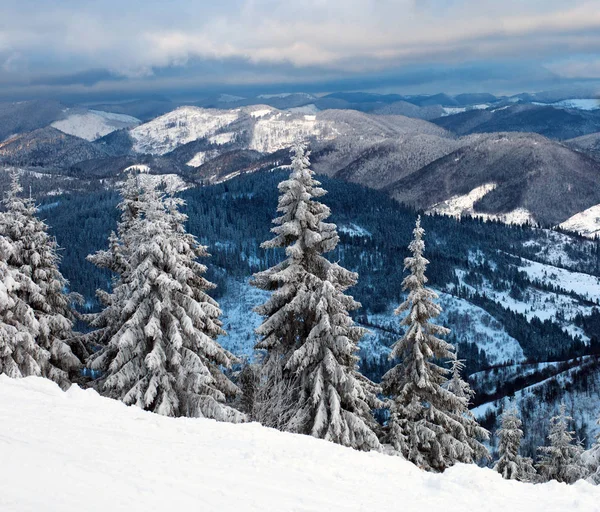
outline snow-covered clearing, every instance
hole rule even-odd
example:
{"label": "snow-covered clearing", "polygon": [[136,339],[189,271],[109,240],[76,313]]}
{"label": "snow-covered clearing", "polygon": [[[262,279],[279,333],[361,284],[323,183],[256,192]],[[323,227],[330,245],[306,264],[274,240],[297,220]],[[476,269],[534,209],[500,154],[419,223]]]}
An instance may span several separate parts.
{"label": "snow-covered clearing", "polygon": [[531,280],[538,280],[545,284],[557,286],[565,290],[573,292],[582,297],[592,300],[596,300],[600,298],[600,278],[584,273],[576,272],[521,258],[523,265],[519,268],[526,273]]}
{"label": "snow-covered clearing", "polygon": [[[261,152],[270,153],[289,146],[299,140],[303,140],[315,136],[322,140],[327,140],[333,138],[335,133],[329,123],[317,121],[315,115],[294,116],[290,113],[285,113],[279,112],[273,115],[264,115],[258,118],[253,130],[252,139],[248,148]],[[257,111],[251,114],[256,117]]]}
{"label": "snow-covered clearing", "polygon": [[256,424],[232,425],[204,419],[166,418],[99,396],[92,390],[84,391],[74,385],[66,394],[50,381],[33,377],[13,381],[2,375],[0,379],[0,443],[4,464],[0,464],[0,509],[13,512],[134,511],[184,510],[223,511],[305,511],[402,510],[407,512],[432,510],[459,511],[485,509],[489,511],[600,511],[600,489],[582,481],[570,486],[555,482],[539,485],[525,484],[504,480],[495,472],[472,465],[459,465],[448,470],[443,475],[426,473],[400,458],[376,453],[363,453],[309,437],[278,432]]}
{"label": "snow-covered clearing", "polygon": [[260,118],[268,115],[275,111],[275,109],[271,108],[266,108],[262,109],[256,110],[250,112],[250,116],[254,118]]}
{"label": "snow-covered clearing", "polygon": [[491,214],[478,212],[474,211],[474,204],[498,186],[494,183],[487,183],[472,190],[467,194],[454,196],[431,207],[426,213],[435,213],[454,217],[458,218],[465,215],[488,220],[497,220],[509,224],[514,224],[519,225],[528,223],[535,225],[536,223],[530,212],[523,208],[517,208],[513,211],[501,214]]}
{"label": "snow-covered clearing", "polygon": [[228,110],[206,109],[196,107],[184,106],[137,127],[129,132],[135,141],[134,148],[136,152],[162,155],[171,151],[179,146],[195,140],[213,135],[221,128],[237,120],[240,114],[239,110]]}
{"label": "snow-covered clearing", "polygon": [[214,135],[210,137],[209,138],[209,142],[213,144],[220,145],[226,144],[230,142],[235,138],[236,134],[232,132],[228,132],[226,133],[222,133]]}
{"label": "snow-covered clearing", "polygon": [[72,135],[91,141],[95,140],[112,132],[119,129],[133,127],[140,124],[140,120],[134,117],[126,115],[93,110],[83,112],[77,111],[69,115],[66,119],[55,121],[51,126],[65,133]]}
{"label": "snow-covered clearing", "polygon": [[[583,330],[574,324],[574,318],[579,314],[590,315],[593,307],[582,304],[580,300],[569,295],[536,289],[529,286],[524,293],[522,298],[518,299],[511,296],[510,291],[498,291],[487,281],[476,289],[464,282],[465,272],[459,269],[455,272],[462,285],[474,292],[485,293],[488,298],[500,304],[504,307],[512,311],[523,315],[530,321],[535,317],[543,321],[548,320],[553,320],[560,324],[564,332],[574,336],[580,336],[583,341],[589,341]],[[558,321],[558,316],[562,314],[562,320]],[[521,269],[526,271],[526,266]]]}
{"label": "snow-covered clearing", "polygon": [[560,228],[577,233],[583,236],[593,238],[600,234],[600,205],[596,205],[574,215],[559,225]]}
{"label": "snow-covered clearing", "polygon": [[468,109],[465,107],[443,107],[444,114],[441,115],[446,116],[462,113],[466,111]]}
{"label": "snow-covered clearing", "polygon": [[466,214],[473,214],[474,204],[481,199],[488,193],[496,188],[498,184],[492,183],[488,183],[474,189],[465,195],[458,196],[454,196],[449,199],[435,205],[429,210],[431,212],[456,217]]}
{"label": "snow-covered clearing", "polygon": [[208,151],[202,151],[195,154],[193,158],[186,163],[187,166],[194,167],[196,168],[201,166],[208,161],[218,156],[219,152],[216,150],[210,150]]}
{"label": "snow-covered clearing", "polygon": [[566,234],[556,231],[548,229],[542,229],[541,231],[545,235],[545,239],[539,240],[530,240],[523,243],[523,246],[533,248],[536,252],[535,257],[551,265],[556,265],[560,267],[572,267],[576,268],[581,263],[573,259],[569,250],[572,244],[576,243],[580,246],[593,246],[593,242],[577,240]]}
{"label": "snow-covered clearing", "polygon": [[350,223],[346,225],[342,225],[338,226],[338,231],[347,235],[351,237],[360,237],[369,238],[373,235],[367,230],[361,226],[354,223]]}
{"label": "snow-covered clearing", "polygon": [[289,112],[297,114],[316,114],[321,110],[314,104],[307,104],[309,105],[305,105],[298,107],[293,107],[286,109]]}

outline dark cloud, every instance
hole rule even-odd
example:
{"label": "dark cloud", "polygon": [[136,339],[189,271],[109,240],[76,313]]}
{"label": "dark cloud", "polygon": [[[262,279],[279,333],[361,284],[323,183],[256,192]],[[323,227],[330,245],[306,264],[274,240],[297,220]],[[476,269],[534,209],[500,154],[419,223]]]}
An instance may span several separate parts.
{"label": "dark cloud", "polygon": [[79,85],[91,87],[101,82],[112,81],[122,81],[127,78],[122,75],[118,75],[106,69],[91,69],[89,70],[63,75],[53,75],[36,77],[30,80],[30,84],[34,86],[62,86]]}

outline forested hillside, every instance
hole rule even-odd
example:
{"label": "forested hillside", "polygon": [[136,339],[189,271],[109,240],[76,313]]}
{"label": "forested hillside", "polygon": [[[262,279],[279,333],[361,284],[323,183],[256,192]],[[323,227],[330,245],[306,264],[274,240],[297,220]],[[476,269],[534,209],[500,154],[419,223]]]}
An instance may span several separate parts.
{"label": "forested hillside", "polygon": [[[475,405],[503,397],[544,380],[548,386],[555,376],[571,375],[579,388],[595,390],[589,371],[579,371],[580,359],[562,366],[558,363],[599,352],[600,315],[595,307],[600,297],[600,256],[598,243],[547,230],[472,219],[457,220],[441,216],[425,216],[422,221],[428,235],[427,256],[431,263],[428,275],[432,286],[440,292],[444,315],[440,320],[454,331],[448,338],[458,346],[459,356],[467,361],[467,373],[478,375],[472,382],[477,392]],[[276,187],[286,171],[246,175],[217,185],[188,189],[180,194],[187,201],[188,229],[210,248],[207,277],[218,285],[213,294],[223,305],[225,326],[230,335],[221,342],[236,353],[251,355],[255,337],[251,330],[258,325],[259,317],[249,310],[265,298],[246,284],[251,274],[274,264],[282,259],[277,250],[261,250],[260,243],[268,237],[277,197]],[[402,299],[403,260],[417,213],[396,203],[382,193],[334,179],[320,177],[328,193],[323,200],[333,211],[332,220],[338,225],[341,242],[331,257],[361,276],[351,292],[363,305],[354,315],[357,321],[371,331],[361,342],[361,366],[367,375],[377,381],[389,367],[389,348],[403,331],[391,311]],[[108,234],[115,227],[117,194],[109,190],[82,194],[68,194],[45,201],[39,208],[64,250],[61,267],[73,290],[84,294],[89,308],[95,309],[94,289],[109,286],[111,276],[85,260],[86,255],[105,247]],[[578,417],[578,428],[596,432],[592,417]],[[565,394],[564,389],[544,397],[551,410]],[[489,427],[502,406],[485,409]],[[545,432],[542,426],[531,443],[540,442]],[[555,370],[543,370],[548,361],[556,361]],[[505,366],[511,375],[497,372]]]}

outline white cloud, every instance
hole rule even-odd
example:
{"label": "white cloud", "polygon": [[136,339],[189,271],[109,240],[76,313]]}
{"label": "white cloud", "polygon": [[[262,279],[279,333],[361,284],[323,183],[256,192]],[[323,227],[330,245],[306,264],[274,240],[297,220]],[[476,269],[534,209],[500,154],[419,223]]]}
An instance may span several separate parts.
{"label": "white cloud", "polygon": [[[495,59],[553,58],[578,53],[600,52],[600,37],[591,35],[600,28],[600,12],[597,1],[519,0],[491,1],[487,0],[310,0],[299,2],[276,0],[171,1],[139,0],[91,2],[67,0],[52,4],[43,0],[6,0],[0,20],[0,51],[26,61],[32,74],[71,72],[92,68],[105,68],[125,76],[142,77],[151,74],[153,68],[184,65],[192,58],[226,59],[237,58],[263,64],[288,62],[297,67],[313,66],[344,72],[381,70],[393,65]],[[22,66],[17,66],[13,72],[23,73]],[[7,72],[14,67],[5,65]]]}

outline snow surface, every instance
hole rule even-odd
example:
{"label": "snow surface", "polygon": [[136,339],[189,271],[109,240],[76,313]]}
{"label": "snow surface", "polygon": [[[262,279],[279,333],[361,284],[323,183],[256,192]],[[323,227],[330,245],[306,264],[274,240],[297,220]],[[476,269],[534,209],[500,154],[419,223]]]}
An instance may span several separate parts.
{"label": "snow surface", "polygon": [[301,96],[310,99],[316,99],[316,97],[311,94],[307,93],[279,93],[275,94],[262,94],[256,97],[263,99],[284,98],[294,95],[295,96]]}
{"label": "snow surface", "polygon": [[[549,105],[561,108],[566,108],[584,110],[595,110],[600,109],[600,99],[596,98],[585,98],[583,99],[567,99],[552,103]],[[535,102],[533,104],[540,105],[548,105],[547,103]]]}
{"label": "snow surface", "polygon": [[218,151],[213,149],[208,151],[201,151],[195,154],[191,160],[186,163],[187,166],[194,167],[196,168],[211,160],[219,155]]}
{"label": "snow surface", "polygon": [[206,152],[203,151],[196,153],[192,159],[186,163],[187,166],[194,167],[199,167],[204,164],[207,159],[206,154],[208,153]]}
{"label": "snow surface", "polygon": [[444,201],[433,206],[429,211],[435,213],[456,217],[459,217],[466,214],[473,214],[474,210],[474,204],[497,187],[497,183],[488,183],[475,188],[467,194],[460,196],[454,196]]}
{"label": "snow surface", "polygon": [[600,234],[600,205],[596,205],[574,215],[559,225],[559,227],[569,231],[571,231],[590,238],[594,238]]}
{"label": "snow surface", "polygon": [[466,107],[442,107],[444,112],[441,117],[443,117],[456,114],[465,112],[471,110],[481,110],[489,108],[491,104],[476,104]]}
{"label": "snow surface", "polygon": [[1,374],[0,379],[0,442],[4,464],[0,464],[0,510],[15,512],[128,511],[197,510],[242,511],[335,511],[401,510],[407,512],[484,510],[488,512],[513,510],[531,512],[600,511],[600,488],[582,481],[571,486],[554,482],[536,485],[504,480],[495,472],[472,465],[457,465],[441,475],[423,472],[401,458],[377,453],[364,453],[305,436],[282,433],[256,424],[232,425],[204,419],[166,418],[100,396],[92,390],[84,391],[74,385],[65,393],[50,381],[34,377],[14,381]]}
{"label": "snow surface", "polygon": [[186,105],[133,129],[130,133],[135,142],[133,148],[136,152],[162,155],[171,151],[177,147],[192,141],[213,135],[221,128],[237,120],[240,115],[240,109],[230,110],[206,109]]}
{"label": "snow surface", "polygon": [[[125,176],[130,169],[136,169],[144,175],[144,179],[155,186],[164,186],[166,192],[175,193],[191,188],[178,174],[160,174],[162,175],[149,174],[150,170],[150,167],[146,165],[135,165],[127,168],[122,172]],[[122,182],[118,182],[119,186]]]}
{"label": "snow surface", "polygon": [[228,143],[230,142],[235,138],[236,134],[232,132],[228,132],[224,133],[220,133],[209,137],[209,142],[213,144],[219,145],[223,145]]}
{"label": "snow surface", "polygon": [[[480,293],[484,292],[488,298],[500,304],[511,311],[524,315],[530,322],[534,317],[543,321],[552,320],[560,325],[563,331],[573,336],[578,336],[585,342],[590,341],[582,329],[574,324],[575,317],[579,314],[588,315],[592,313],[592,306],[584,304],[577,298],[565,294],[542,290],[532,287],[527,287],[521,300],[511,296],[510,291],[505,290],[501,291],[497,290],[486,280],[476,289],[464,282],[465,271],[457,268],[456,273],[461,285],[472,291]],[[525,265],[519,269],[528,273],[531,272],[531,277],[536,277],[545,282],[552,283],[554,272],[562,270],[554,267],[549,266],[547,278],[543,272],[543,266],[531,268]],[[587,289],[592,289],[594,284],[590,281],[586,281]],[[564,279],[568,279],[568,274],[561,274]],[[590,280],[596,279],[587,275]]]}
{"label": "snow surface", "polygon": [[525,271],[531,280],[537,279],[545,284],[554,285],[568,291],[571,291],[582,297],[592,300],[597,300],[600,296],[600,278],[584,273],[576,272],[521,258],[523,265],[520,270]]}
{"label": "snow surface", "polygon": [[[249,148],[260,152],[269,153],[288,147],[298,140],[305,140],[311,137],[317,137],[321,140],[326,140],[334,138],[336,133],[333,129],[332,123],[318,121],[314,115],[295,116],[288,112],[278,112],[273,115],[266,114],[258,118],[253,131]],[[259,111],[255,111],[251,115],[256,116]]]}
{"label": "snow surface", "polygon": [[465,107],[443,107],[444,112],[443,116],[447,116],[465,112],[468,109]]}
{"label": "snow surface", "polygon": [[498,186],[494,183],[488,183],[475,188],[465,195],[457,195],[450,198],[431,207],[426,213],[435,213],[455,217],[468,216],[490,220],[496,220],[508,224],[522,225],[528,223],[532,225],[536,225],[535,220],[529,211],[520,207],[510,212],[499,214],[491,214],[474,211],[474,204]]}
{"label": "snow surface", "polygon": [[84,112],[76,111],[68,115],[66,119],[55,121],[51,126],[65,133],[72,135],[91,141],[95,140],[119,129],[133,127],[139,125],[141,121],[134,117],[126,115],[94,110],[90,110]]}
{"label": "snow surface", "polygon": [[251,117],[256,118],[264,117],[265,116],[270,114],[275,110],[271,108],[267,108],[263,109],[255,110],[250,113]]}

